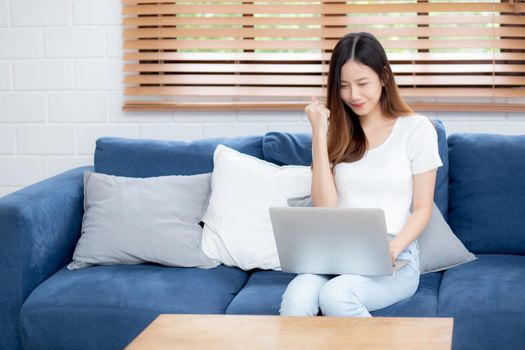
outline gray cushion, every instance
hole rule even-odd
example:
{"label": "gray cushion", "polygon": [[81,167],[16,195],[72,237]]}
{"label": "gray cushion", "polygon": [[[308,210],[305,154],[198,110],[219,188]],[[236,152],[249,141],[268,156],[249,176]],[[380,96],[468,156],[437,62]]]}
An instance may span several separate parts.
{"label": "gray cushion", "polygon": [[419,246],[420,264],[420,268],[421,274],[425,273],[445,270],[477,259],[475,255],[468,251],[461,241],[457,237],[453,232],[443,217],[440,211],[434,203],[431,219],[427,226],[419,236],[417,240]]}
{"label": "gray cushion", "polygon": [[84,172],[84,212],[81,235],[75,250],[72,263],[68,265],[68,269],[76,269],[95,264],[105,265],[118,264],[136,264],[144,262],[152,262],[168,266],[211,268],[217,266],[201,250],[202,229],[199,224],[206,208],[210,192],[211,173],[189,176],[166,176],[146,178],[129,178],[89,172]]}
{"label": "gray cushion", "polygon": [[[435,204],[434,204],[431,218],[427,226],[419,236],[417,240],[419,247],[420,268],[421,274],[445,270],[476,259],[476,257],[466,249],[462,242],[458,239],[444,219],[442,214]],[[311,197],[307,196],[289,198],[287,202],[289,206],[312,206]]]}

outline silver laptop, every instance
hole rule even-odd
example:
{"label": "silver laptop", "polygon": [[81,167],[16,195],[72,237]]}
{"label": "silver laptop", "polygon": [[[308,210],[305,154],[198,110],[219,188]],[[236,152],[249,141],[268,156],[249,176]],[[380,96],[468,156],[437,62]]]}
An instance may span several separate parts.
{"label": "silver laptop", "polygon": [[333,208],[311,207],[271,207],[269,210],[282,271],[298,273],[333,274],[355,274],[373,276],[382,276],[391,275],[406,264],[409,260],[397,260],[393,265],[390,256],[384,211],[378,208]]}

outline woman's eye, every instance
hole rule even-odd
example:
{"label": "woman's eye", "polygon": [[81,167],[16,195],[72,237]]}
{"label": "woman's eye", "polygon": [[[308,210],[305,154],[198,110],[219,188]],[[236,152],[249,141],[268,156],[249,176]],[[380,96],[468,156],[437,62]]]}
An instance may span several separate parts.
{"label": "woman's eye", "polygon": [[345,85],[341,85],[340,87],[343,89],[347,88],[349,86]]}
{"label": "woman's eye", "polygon": [[358,84],[360,86],[364,86],[368,84],[366,83],[362,83]]}

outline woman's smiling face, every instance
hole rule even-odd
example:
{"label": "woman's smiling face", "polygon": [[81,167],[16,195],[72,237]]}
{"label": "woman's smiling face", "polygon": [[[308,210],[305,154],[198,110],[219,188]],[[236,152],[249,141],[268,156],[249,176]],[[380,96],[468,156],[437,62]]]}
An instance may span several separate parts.
{"label": "woman's smiling face", "polygon": [[368,115],[373,111],[380,107],[379,101],[381,96],[382,84],[377,74],[369,67],[353,60],[348,60],[341,68],[341,76],[340,95],[344,103],[350,107],[356,115],[364,117]]}

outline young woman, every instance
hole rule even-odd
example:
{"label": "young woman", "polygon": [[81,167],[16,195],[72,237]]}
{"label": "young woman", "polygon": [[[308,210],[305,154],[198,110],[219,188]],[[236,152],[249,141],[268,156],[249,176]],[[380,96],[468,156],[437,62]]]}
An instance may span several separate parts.
{"label": "young woman", "polygon": [[369,312],[386,307],[411,296],[416,292],[419,282],[419,259],[416,239],[426,226],[431,216],[437,168],[442,165],[438,152],[437,136],[434,126],[428,118],[414,113],[401,97],[395,82],[385,51],[377,39],[369,33],[350,33],[339,40],[332,53],[328,78],[327,107],[314,100],[305,109],[312,128],[312,201],[314,206],[325,207],[359,207],[382,208],[385,213],[390,242],[391,260],[407,258],[410,262],[391,276],[372,277],[357,275],[327,275],[301,274],[292,280],[284,293],[280,311],[281,315],[316,316],[320,310],[324,316],[352,316],[371,317]]}

